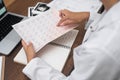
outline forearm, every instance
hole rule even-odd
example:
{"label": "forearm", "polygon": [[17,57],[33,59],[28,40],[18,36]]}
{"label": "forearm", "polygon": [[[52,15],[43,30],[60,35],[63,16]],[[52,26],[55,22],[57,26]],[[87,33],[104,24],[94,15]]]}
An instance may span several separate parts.
{"label": "forearm", "polygon": [[90,16],[90,12],[73,12],[73,15],[71,15],[72,17],[72,19],[74,19],[78,21],[80,23],[83,21],[88,21],[88,20]]}
{"label": "forearm", "polygon": [[[88,21],[88,20],[90,16],[90,12],[82,12],[83,16],[82,14],[83,17],[82,17],[84,21]],[[78,15],[80,13],[79,11]],[[79,18],[79,17],[78,16],[78,18]]]}

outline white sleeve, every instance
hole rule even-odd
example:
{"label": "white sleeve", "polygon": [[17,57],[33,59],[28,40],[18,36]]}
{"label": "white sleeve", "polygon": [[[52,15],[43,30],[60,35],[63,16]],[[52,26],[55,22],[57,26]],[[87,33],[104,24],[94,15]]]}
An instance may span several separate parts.
{"label": "white sleeve", "polygon": [[102,5],[101,1],[97,0],[93,0],[88,3],[90,3],[89,10],[87,10],[91,13],[90,14],[88,21],[86,22],[85,29],[88,29],[89,25],[94,21],[97,16],[97,14],[100,14],[98,12]]}
{"label": "white sleeve", "polygon": [[41,80],[39,79],[44,80],[64,80],[66,78],[65,75],[64,75],[58,71],[53,68],[43,60],[37,57],[33,59],[32,59],[23,70],[23,73],[27,75],[31,80]]}
{"label": "white sleeve", "polygon": [[[74,64],[75,68],[69,77],[69,80],[79,80],[77,79],[82,80],[114,80],[112,79],[116,77],[114,76],[119,72],[120,68],[119,70],[119,65],[112,57],[108,55],[109,53],[104,52],[106,51],[101,50],[97,47],[93,48],[87,48],[82,46],[81,48],[77,47],[79,48],[75,50],[76,54],[75,56],[74,54]],[[113,79],[115,80],[117,79]]]}
{"label": "white sleeve", "polygon": [[46,63],[46,62],[39,58],[35,58],[29,62],[27,66],[25,67],[23,71],[25,75],[26,74],[31,80],[112,80],[113,76],[114,74],[115,76],[115,71],[118,71],[119,68],[114,60],[110,57],[105,54],[99,50],[94,50],[96,49],[91,50],[87,49],[88,50],[82,49],[81,48],[77,50],[82,50],[80,51],[75,50],[74,57],[74,66],[75,68],[69,76],[67,77],[60,72],[56,70]]}
{"label": "white sleeve", "polygon": [[85,25],[85,30],[89,29],[88,28],[91,24],[92,23],[93,23],[100,14],[96,12],[90,12],[90,15],[88,20]]}

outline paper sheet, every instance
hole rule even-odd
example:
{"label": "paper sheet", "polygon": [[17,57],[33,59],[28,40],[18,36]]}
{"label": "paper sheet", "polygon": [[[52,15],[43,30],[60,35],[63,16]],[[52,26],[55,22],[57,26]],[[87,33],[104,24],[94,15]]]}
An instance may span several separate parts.
{"label": "paper sheet", "polygon": [[51,8],[51,9],[45,12],[44,13],[34,17],[32,17],[28,19],[17,24],[13,25],[13,27],[22,38],[27,44],[30,42],[32,42],[34,47],[36,51],[36,52],[46,45],[48,43],[52,41],[66,33],[76,27],[78,26],[76,25],[64,26],[58,27],[56,26],[60,19],[59,14],[60,13],[56,10]]}
{"label": "paper sheet", "polygon": [[[78,30],[73,30],[69,32],[57,39],[53,41],[55,43],[59,45],[49,44],[48,44],[43,48],[41,49],[37,55],[45,61],[54,68],[60,71],[62,71],[63,68],[68,56],[69,56],[69,54],[71,50],[71,48],[73,44],[75,40],[78,33]],[[27,61],[25,53],[23,49],[23,47],[18,53],[14,59],[15,62],[23,64],[27,64]],[[66,48],[66,47],[60,45],[65,45],[70,47],[70,48]],[[42,54],[42,56],[38,55],[41,54]]]}
{"label": "paper sheet", "polygon": [[97,12],[101,6],[103,4],[98,0],[74,0],[76,1],[72,0],[53,0],[55,1],[51,1],[48,5],[49,6],[58,9],[56,10],[66,9],[77,12],[80,11],[78,12],[86,11],[93,12],[93,11]]}
{"label": "paper sheet", "polygon": [[0,80],[4,80],[4,73],[5,61],[5,57],[4,56],[0,56]]}
{"label": "paper sheet", "polygon": [[[54,43],[60,46],[63,46],[71,49],[72,46],[74,42],[79,31],[74,29],[69,32],[65,34],[51,42],[51,43]],[[54,45],[55,44],[53,44],[53,45]]]}
{"label": "paper sheet", "polygon": [[1,80],[2,70],[2,57],[0,55],[0,78]]}
{"label": "paper sheet", "polygon": [[[54,68],[57,70],[62,71],[63,68],[68,56],[70,52],[70,49],[63,48],[58,46],[48,45],[47,45],[41,50],[41,54],[44,54],[41,58]],[[26,54],[25,53],[23,47],[14,59],[15,62],[23,64],[27,64]]]}

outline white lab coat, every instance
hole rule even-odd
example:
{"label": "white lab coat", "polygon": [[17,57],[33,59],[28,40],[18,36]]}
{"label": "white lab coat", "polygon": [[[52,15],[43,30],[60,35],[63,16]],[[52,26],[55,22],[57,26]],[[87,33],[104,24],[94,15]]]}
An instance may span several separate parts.
{"label": "white lab coat", "polygon": [[46,63],[46,62],[39,58],[35,58],[30,61],[24,69],[23,72],[32,80],[120,80],[120,8],[120,2],[114,6],[107,12],[98,20],[96,26],[95,24],[93,28],[89,28],[86,33],[83,43],[81,45],[74,49],[74,66],[75,68],[69,76],[67,76],[67,77],[60,72],[56,70]]}

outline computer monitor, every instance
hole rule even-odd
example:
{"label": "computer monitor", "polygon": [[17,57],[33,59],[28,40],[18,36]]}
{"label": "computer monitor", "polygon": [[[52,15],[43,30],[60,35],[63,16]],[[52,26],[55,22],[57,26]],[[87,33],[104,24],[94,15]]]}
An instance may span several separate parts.
{"label": "computer monitor", "polygon": [[0,0],[0,18],[7,12],[6,8],[3,2],[3,0]]}

